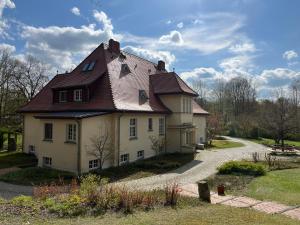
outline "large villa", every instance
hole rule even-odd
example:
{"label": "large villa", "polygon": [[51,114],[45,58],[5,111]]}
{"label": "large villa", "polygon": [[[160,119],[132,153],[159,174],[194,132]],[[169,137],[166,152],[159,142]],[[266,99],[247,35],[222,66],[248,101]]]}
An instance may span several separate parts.
{"label": "large villa", "polygon": [[155,63],[121,50],[119,42],[111,39],[108,45],[102,43],[71,72],[57,75],[27,104],[20,109],[24,117],[24,137],[23,148],[24,152],[35,154],[38,159],[38,165],[73,172],[78,174],[99,168],[100,161],[89,150],[95,137],[102,137],[107,136],[107,145],[112,155],[105,162],[103,168],[120,165],[142,159],[151,157],[158,153],[153,150],[153,139],[158,143],[163,143],[159,147],[159,152],[190,152],[195,151],[195,144],[206,142],[206,117],[208,113],[201,108],[196,102],[197,93],[190,88],[175,72],[168,72],[163,61]]}

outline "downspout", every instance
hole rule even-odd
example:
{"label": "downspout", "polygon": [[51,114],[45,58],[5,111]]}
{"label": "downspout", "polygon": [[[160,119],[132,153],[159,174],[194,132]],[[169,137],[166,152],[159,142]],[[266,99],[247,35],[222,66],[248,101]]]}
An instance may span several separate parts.
{"label": "downspout", "polygon": [[25,150],[25,140],[24,142],[25,134],[25,117],[23,113],[22,117],[23,121],[22,122],[23,126],[22,139],[22,151],[24,154]]}
{"label": "downspout", "polygon": [[165,114],[164,124],[165,122],[164,127],[164,129],[165,133],[164,131],[165,136],[164,140],[165,139],[164,144],[165,146],[164,145],[165,149],[165,153],[167,153],[167,147],[166,149],[167,145],[167,131],[166,127],[167,129],[166,125],[166,121],[167,117]]}
{"label": "downspout", "polygon": [[120,141],[121,133],[120,124],[121,118],[123,115],[123,113],[121,113],[118,117],[118,152],[117,156],[118,156],[117,162],[117,166],[120,166]]}
{"label": "downspout", "polygon": [[81,174],[81,120],[79,119],[80,120],[76,120],[78,128],[78,134],[77,149],[77,173],[79,177]]}

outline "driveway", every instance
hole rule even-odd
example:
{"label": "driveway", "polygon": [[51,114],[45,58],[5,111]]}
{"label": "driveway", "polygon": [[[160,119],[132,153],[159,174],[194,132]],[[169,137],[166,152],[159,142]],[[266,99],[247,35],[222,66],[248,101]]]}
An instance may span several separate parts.
{"label": "driveway", "polygon": [[33,188],[32,186],[28,186],[18,185],[10,184],[3,182],[0,181],[0,197],[6,199],[10,199],[16,196],[23,195],[32,195],[33,193]]}
{"label": "driveway", "polygon": [[238,160],[242,159],[251,158],[251,154],[254,152],[263,153],[267,152],[267,148],[262,145],[258,144],[248,141],[242,139],[236,138],[226,137],[230,140],[240,142],[246,146],[235,148],[220,149],[210,150],[206,150],[202,151],[196,155],[195,160],[171,172],[165,174],[148,177],[121,183],[127,186],[135,188],[147,190],[164,187],[168,183],[176,182],[181,185],[193,183],[206,178],[212,175],[217,172],[216,168],[225,162],[232,160]]}

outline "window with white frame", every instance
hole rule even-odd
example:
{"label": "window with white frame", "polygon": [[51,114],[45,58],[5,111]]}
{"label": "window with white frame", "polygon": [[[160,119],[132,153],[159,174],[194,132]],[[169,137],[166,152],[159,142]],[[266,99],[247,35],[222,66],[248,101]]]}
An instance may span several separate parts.
{"label": "window with white frame", "polygon": [[96,160],[90,160],[89,163],[89,168],[90,170],[97,169],[99,166],[99,160],[95,159]]}
{"label": "window with white frame", "polygon": [[164,135],[165,133],[165,119],[163,118],[159,118],[159,135]]}
{"label": "window with white frame", "polygon": [[59,91],[59,102],[67,102],[67,91]]}
{"label": "window with white frame", "polygon": [[137,159],[143,159],[144,157],[144,150],[141,150],[137,152]]}
{"label": "window with white frame", "polygon": [[53,125],[50,123],[45,123],[44,126],[44,140],[46,140],[51,141],[52,139],[52,135]]}
{"label": "window with white frame", "polygon": [[124,164],[129,163],[129,154],[128,153],[126,154],[122,154],[120,157],[120,164]]}
{"label": "window with white frame", "polygon": [[78,101],[76,102],[81,101],[82,101],[82,89],[78,89],[74,90],[74,101]]}
{"label": "window with white frame", "polygon": [[136,118],[132,118],[130,119],[129,130],[129,134],[130,138],[136,138],[137,136],[137,120]]}
{"label": "window with white frame", "polygon": [[52,158],[50,157],[43,157],[43,166],[49,167],[52,166]]}
{"label": "window with white frame", "polygon": [[186,145],[191,145],[192,143],[192,132],[188,131],[184,134],[187,134],[185,135],[186,139],[185,141]]}
{"label": "window with white frame", "polygon": [[66,141],[69,142],[76,142],[76,124],[67,124]]}

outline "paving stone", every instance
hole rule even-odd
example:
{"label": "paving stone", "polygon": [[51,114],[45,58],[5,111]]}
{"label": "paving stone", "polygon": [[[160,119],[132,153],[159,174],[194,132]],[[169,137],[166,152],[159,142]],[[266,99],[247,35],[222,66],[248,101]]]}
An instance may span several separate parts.
{"label": "paving stone", "polygon": [[263,202],[259,204],[258,204],[252,207],[255,209],[259,211],[266,212],[264,213],[272,214],[277,213],[289,208],[290,206],[285,205],[273,202]]}
{"label": "paving stone", "polygon": [[297,209],[290,210],[283,213],[282,214],[286,215],[292,218],[300,220],[300,208],[295,208]]}
{"label": "paving stone", "polygon": [[233,197],[234,199],[234,196],[228,195],[224,196],[220,196],[216,194],[212,195],[211,196],[211,203],[214,204],[219,204],[227,201],[232,199]]}
{"label": "paving stone", "polygon": [[237,201],[234,199],[230,200],[229,200],[222,203],[221,204],[230,206],[242,208],[251,206],[250,205],[250,204],[238,201]]}
{"label": "paving stone", "polygon": [[262,201],[247,197],[243,196],[240,196],[236,198],[235,197],[234,201],[238,201],[249,205],[250,206],[255,205],[261,202],[262,202]]}

